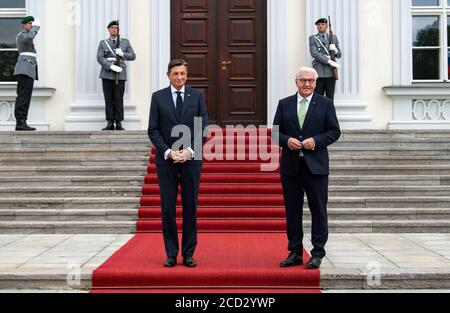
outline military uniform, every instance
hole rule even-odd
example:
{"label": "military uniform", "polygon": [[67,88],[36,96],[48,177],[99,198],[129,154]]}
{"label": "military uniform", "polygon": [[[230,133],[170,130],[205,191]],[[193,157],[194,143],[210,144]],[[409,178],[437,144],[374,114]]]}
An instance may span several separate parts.
{"label": "military uniform", "polygon": [[[38,71],[36,50],[33,42],[41,27],[33,25],[32,29],[28,31],[24,30],[19,33],[16,38],[19,55],[17,63],[15,67],[14,75],[18,83],[17,88],[17,96],[15,106],[16,130],[36,130],[25,124],[28,118],[28,113],[31,101],[34,83],[35,80],[38,80]],[[22,24],[26,24],[30,21],[34,21],[34,17],[27,17],[23,19]]]}
{"label": "military uniform", "polygon": [[[330,60],[330,53],[329,34],[325,33],[323,34],[319,33],[314,35],[309,38],[310,52],[313,59],[313,68],[318,72],[319,76],[317,83],[316,91],[315,92],[321,95],[326,96],[332,100],[334,100],[334,97],[336,81],[333,74],[333,67],[328,63]],[[342,58],[342,53],[337,36],[333,35],[333,39],[337,49],[336,58]]]}
{"label": "military uniform", "polygon": [[[119,57],[116,53],[117,43],[117,38],[109,38],[109,39],[101,41],[98,48],[97,57],[98,63],[102,66],[100,76],[102,80],[105,103],[105,107],[106,119],[109,125],[115,121],[118,127],[124,119],[124,103],[123,99],[125,91],[125,83],[127,79],[127,66],[125,61],[132,61],[136,59],[136,55],[128,39],[120,38],[120,47],[124,53],[123,57]],[[111,68],[112,65],[116,65],[117,58],[120,58],[120,67],[123,69],[121,73],[114,72]],[[116,85],[116,75],[119,75],[119,81]]]}

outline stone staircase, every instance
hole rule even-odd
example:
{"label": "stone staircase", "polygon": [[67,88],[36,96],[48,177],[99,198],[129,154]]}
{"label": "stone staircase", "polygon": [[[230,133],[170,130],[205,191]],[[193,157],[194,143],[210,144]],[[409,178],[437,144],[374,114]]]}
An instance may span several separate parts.
{"label": "stone staircase", "polygon": [[[145,131],[117,133],[106,132],[0,133],[0,234],[126,234],[135,232],[135,224],[140,198],[149,159],[150,144]],[[413,232],[450,233],[450,131],[352,131],[344,133],[340,141],[330,148],[332,169],[330,180],[330,231],[336,233],[408,233]],[[305,226],[309,226],[309,218],[305,218]]]}

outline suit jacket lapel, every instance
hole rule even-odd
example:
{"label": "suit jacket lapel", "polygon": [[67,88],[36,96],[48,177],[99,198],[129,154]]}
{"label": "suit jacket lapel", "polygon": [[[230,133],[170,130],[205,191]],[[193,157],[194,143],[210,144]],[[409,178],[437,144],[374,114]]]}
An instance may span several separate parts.
{"label": "suit jacket lapel", "polygon": [[300,122],[299,123],[298,112],[298,107],[297,98],[298,100],[297,94],[293,96],[292,96],[289,107],[289,116],[292,116],[294,120],[294,122],[297,127],[299,131],[301,131]]}
{"label": "suit jacket lapel", "polygon": [[177,120],[177,115],[175,105],[173,100],[173,96],[171,91],[171,87],[169,86],[166,90],[166,96],[168,103],[170,109],[175,120]]}

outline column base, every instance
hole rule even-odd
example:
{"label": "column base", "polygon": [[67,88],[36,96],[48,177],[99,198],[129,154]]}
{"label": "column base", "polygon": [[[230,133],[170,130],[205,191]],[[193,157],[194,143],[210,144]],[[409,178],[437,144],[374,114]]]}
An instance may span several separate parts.
{"label": "column base", "polygon": [[[69,115],[66,116],[65,127],[65,131],[100,131],[105,127],[107,122],[105,116],[105,105],[103,101],[79,101],[71,105],[72,111]],[[135,111],[134,113],[135,104],[131,101],[125,101],[124,105],[125,113],[125,119],[122,124],[126,130],[135,131],[143,130],[142,129],[139,117]]]}
{"label": "column base", "polygon": [[335,101],[335,105],[340,125],[342,130],[363,130],[372,128],[371,124],[373,119],[371,115],[366,112],[367,105],[363,101],[357,100],[344,100],[340,99]]}

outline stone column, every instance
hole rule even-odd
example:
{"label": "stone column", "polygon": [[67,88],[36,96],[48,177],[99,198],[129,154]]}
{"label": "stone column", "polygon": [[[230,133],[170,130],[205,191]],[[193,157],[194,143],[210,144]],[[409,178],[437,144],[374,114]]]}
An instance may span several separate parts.
{"label": "stone column", "polygon": [[[75,73],[76,77],[75,82],[75,101],[71,106],[72,112],[66,116],[65,130],[70,131],[91,131],[100,130],[106,125],[105,114],[105,106],[101,81],[99,78],[100,66],[97,62],[96,57],[98,45],[101,40],[106,39],[109,35],[106,28],[109,21],[116,19],[120,19],[121,29],[121,36],[128,39],[133,43],[132,38],[129,37],[129,12],[130,0],[77,0],[77,6],[75,32]],[[125,116],[124,127],[128,130],[141,130],[139,118],[135,110],[135,105],[131,99],[128,91],[130,83],[130,68],[128,68],[128,75],[127,90],[125,96]]]}
{"label": "stone column", "polygon": [[[318,18],[332,16],[333,29],[339,40],[343,51],[343,58],[338,61],[343,66],[340,70],[340,80],[337,82],[336,91],[335,103],[342,129],[366,129],[371,127],[372,117],[366,111],[367,105],[363,100],[361,95],[360,48],[360,34],[358,26],[360,19],[360,0],[306,0],[306,18],[308,37],[313,34],[317,33],[315,22]],[[309,50],[309,40],[307,46],[307,56],[309,56],[309,61],[312,62]]]}

